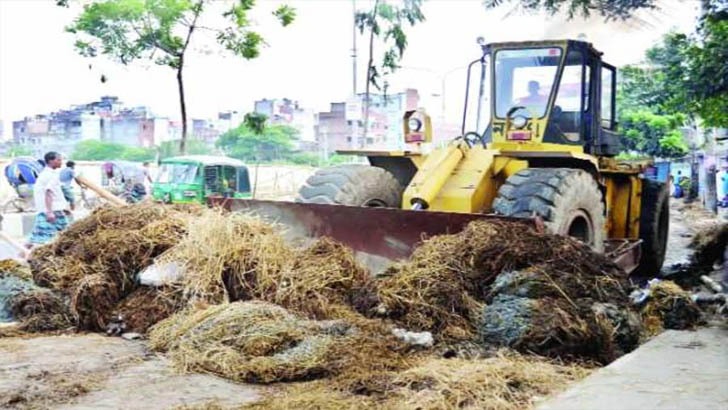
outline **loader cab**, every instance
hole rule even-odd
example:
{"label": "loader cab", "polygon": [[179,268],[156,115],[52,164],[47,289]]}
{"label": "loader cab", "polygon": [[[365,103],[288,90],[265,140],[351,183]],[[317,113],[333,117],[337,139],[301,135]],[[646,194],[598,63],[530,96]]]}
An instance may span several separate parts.
{"label": "loader cab", "polygon": [[601,54],[588,43],[580,41],[556,41],[505,43],[482,45],[483,56],[471,64],[468,71],[468,83],[462,129],[463,134],[477,135],[483,143],[497,149],[527,151],[548,151],[561,150],[582,152],[599,156],[612,156],[618,153],[615,117],[615,88],[616,72],[614,67],[601,61]]}

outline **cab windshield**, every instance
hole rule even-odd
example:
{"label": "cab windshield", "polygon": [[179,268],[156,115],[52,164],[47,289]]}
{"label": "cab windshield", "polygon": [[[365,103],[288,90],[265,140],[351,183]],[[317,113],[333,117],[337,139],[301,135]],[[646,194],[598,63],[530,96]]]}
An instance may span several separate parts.
{"label": "cab windshield", "polygon": [[157,182],[162,183],[190,184],[195,182],[196,176],[197,176],[198,166],[194,164],[162,164],[158,176]]}
{"label": "cab windshield", "polygon": [[541,118],[545,116],[548,105],[549,98],[552,92],[562,53],[561,49],[557,47],[544,48],[523,49],[511,50],[498,50],[495,55],[495,97],[496,117],[505,118],[516,107],[525,107],[518,112],[530,118]]}

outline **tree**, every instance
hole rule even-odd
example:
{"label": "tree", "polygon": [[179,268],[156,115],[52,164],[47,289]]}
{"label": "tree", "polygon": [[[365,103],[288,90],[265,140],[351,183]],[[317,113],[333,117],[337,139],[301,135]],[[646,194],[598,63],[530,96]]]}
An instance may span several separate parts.
{"label": "tree", "polygon": [[[161,143],[158,149],[158,159],[163,159],[176,156],[183,155],[180,151],[179,143],[176,141],[168,141]],[[205,155],[212,154],[214,150],[203,141],[195,139],[190,139],[187,144],[186,154],[193,155]]]}
{"label": "tree", "polygon": [[627,19],[636,11],[642,9],[652,9],[656,8],[657,0],[484,0],[484,5],[488,8],[492,8],[497,7],[505,3],[515,3],[527,10],[534,11],[544,10],[549,13],[554,14],[565,8],[569,18],[573,18],[576,14],[584,17],[588,17],[595,12],[604,17],[608,20],[613,19]]}
{"label": "tree", "polygon": [[634,151],[651,156],[670,158],[684,157],[688,152],[688,147],[683,138],[682,132],[678,129],[684,122],[684,116],[678,114],[674,115],[664,115],[656,114],[647,110],[625,113],[621,119],[621,129],[623,136],[621,141],[624,148],[630,151]]}
{"label": "tree", "polygon": [[87,140],[77,143],[71,156],[74,160],[92,160],[96,161],[113,160],[124,160],[141,162],[142,161],[150,161],[154,159],[156,153],[154,148],[146,148],[134,147],[122,144],[104,141]]}
{"label": "tree", "polygon": [[216,145],[222,149],[226,154],[232,157],[247,161],[269,162],[288,158],[292,152],[294,142],[298,136],[298,131],[294,128],[283,125],[265,125],[262,129],[258,130],[251,128],[249,123],[244,122],[239,126],[221,135]]}
{"label": "tree", "polygon": [[[80,54],[87,57],[95,57],[99,54],[104,54],[126,65],[137,59],[149,59],[160,65],[172,68],[176,73],[182,121],[182,137],[180,141],[180,152],[186,152],[187,129],[187,117],[183,75],[192,40],[200,32],[212,33],[217,43],[232,54],[248,59],[258,58],[261,46],[265,45],[264,39],[258,32],[251,30],[251,22],[247,15],[255,5],[255,0],[235,0],[230,8],[222,14],[225,22],[222,27],[209,27],[203,24],[207,13],[211,14],[213,0],[98,0],[84,6],[83,11],[66,30],[77,35],[75,46]],[[295,17],[295,10],[285,5],[278,8],[273,14],[284,27],[291,24]],[[60,6],[67,6],[67,0],[56,0]]]}
{"label": "tree", "polygon": [[[412,26],[425,20],[421,7],[423,0],[404,0],[396,5],[390,3],[385,0],[375,0],[374,5],[371,10],[357,12],[355,16],[355,22],[361,33],[368,31],[369,35],[369,43],[365,93],[364,129],[363,133],[365,139],[368,131],[370,104],[370,84],[380,90],[380,77],[395,72],[407,46],[407,37],[404,30],[407,25]],[[383,55],[380,70],[376,65],[374,59],[374,47],[375,37],[381,38],[386,49]]]}
{"label": "tree", "polygon": [[32,150],[28,147],[24,145],[12,145],[8,151],[7,152],[7,156],[11,158],[23,156],[32,156],[33,154]]}

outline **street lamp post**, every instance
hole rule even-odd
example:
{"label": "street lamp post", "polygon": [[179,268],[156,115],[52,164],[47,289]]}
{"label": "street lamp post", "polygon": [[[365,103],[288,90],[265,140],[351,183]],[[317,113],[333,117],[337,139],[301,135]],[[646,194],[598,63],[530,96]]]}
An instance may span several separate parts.
{"label": "street lamp post", "polygon": [[444,72],[440,72],[426,68],[405,66],[400,67],[400,69],[407,69],[415,71],[427,72],[437,77],[441,84],[441,115],[444,122],[446,119],[446,107],[447,107],[446,103],[447,95],[446,93],[447,83],[446,83],[448,76],[460,70],[468,68],[464,66],[455,67]]}

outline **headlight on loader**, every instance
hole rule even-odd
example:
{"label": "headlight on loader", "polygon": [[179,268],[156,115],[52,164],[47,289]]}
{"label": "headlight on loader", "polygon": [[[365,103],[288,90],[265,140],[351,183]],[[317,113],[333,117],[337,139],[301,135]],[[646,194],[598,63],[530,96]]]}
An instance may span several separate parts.
{"label": "headlight on loader", "polygon": [[527,122],[527,118],[523,116],[515,116],[511,121],[513,127],[517,129],[521,129],[526,126]]}
{"label": "headlight on loader", "polygon": [[408,125],[410,132],[420,132],[422,127],[422,122],[420,119],[416,118],[410,118],[408,122]]}

